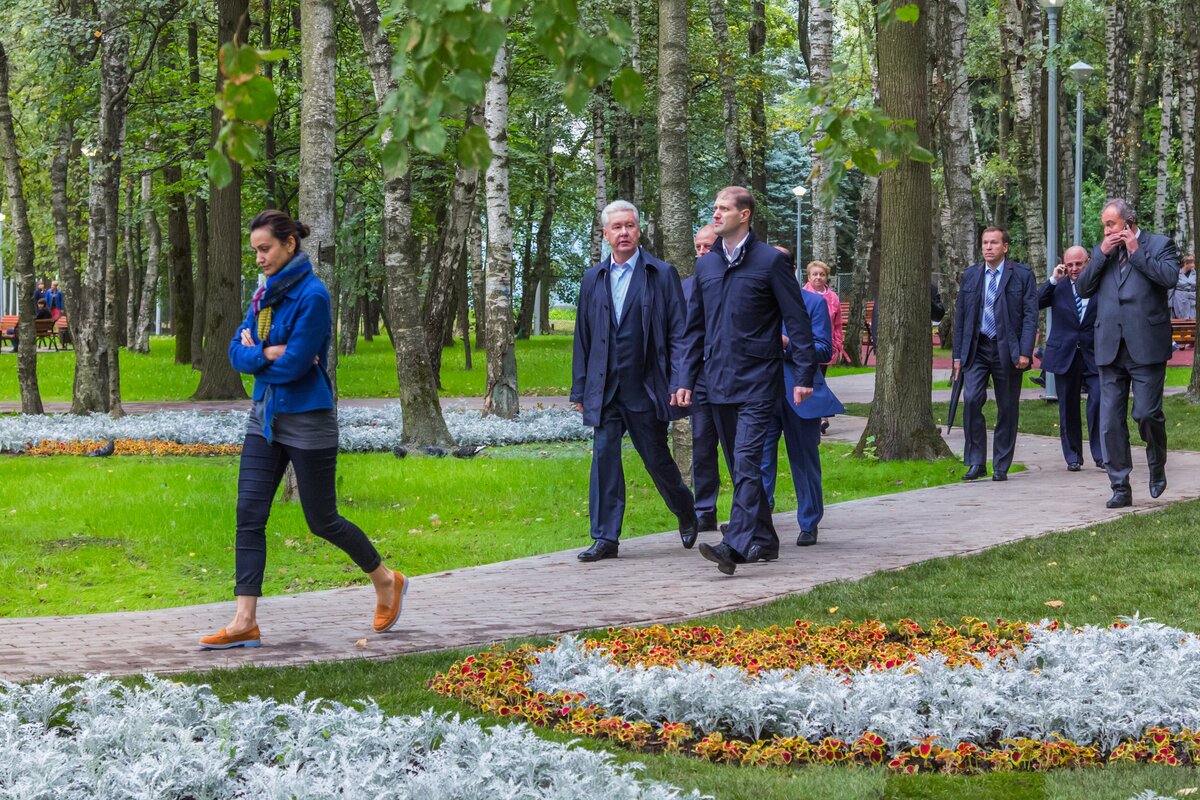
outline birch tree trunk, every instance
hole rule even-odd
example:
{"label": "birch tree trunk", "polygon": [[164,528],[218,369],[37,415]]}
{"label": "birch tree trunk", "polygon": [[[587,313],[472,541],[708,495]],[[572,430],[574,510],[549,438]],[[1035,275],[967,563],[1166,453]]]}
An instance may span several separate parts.
{"label": "birch tree trunk", "polygon": [[[513,245],[509,175],[508,128],[509,47],[507,42],[499,48],[485,92],[485,124],[493,156],[486,173],[487,237],[487,263],[485,284],[487,316],[487,374],[483,413],[509,419],[519,415],[519,394],[513,330],[512,289]],[[491,3],[487,0],[483,6],[490,11]]]}
{"label": "birch tree trunk", "polygon": [[[813,169],[810,179],[810,190],[812,197],[812,228],[811,243],[813,260],[823,261],[836,271],[837,263],[837,241],[833,198],[826,199],[822,186],[832,170],[831,156],[813,152]],[[832,76],[833,50],[833,4],[825,0],[799,0],[809,4],[809,73],[811,82],[815,84],[827,84]],[[820,107],[814,112],[823,116],[828,107]],[[801,254],[797,254],[797,262],[804,271]]]}
{"label": "birch tree trunk", "polygon": [[[861,453],[872,447],[880,460],[929,459],[952,455],[933,423],[929,388],[932,378],[928,309],[930,271],[928,258],[933,239],[930,215],[912,211],[932,207],[931,166],[905,158],[895,167],[885,172],[881,181],[881,246],[880,295],[882,311],[874,403],[858,449]],[[927,0],[917,0],[919,19],[913,24],[898,22],[883,26],[878,35],[878,64],[881,108],[891,118],[915,120],[918,143],[929,149],[930,135],[927,70],[928,62],[925,34]]]}
{"label": "birch tree trunk", "polygon": [[139,262],[141,254],[140,237],[136,219],[138,203],[135,199],[135,175],[125,175],[124,247],[122,247],[125,265],[124,280],[118,277],[118,310],[123,309],[123,323],[119,322],[117,328],[121,346],[131,347],[136,338],[136,329],[142,270]]}
{"label": "birch tree trunk", "polygon": [[172,313],[172,329],[175,340],[174,364],[192,364],[191,346],[194,312],[194,289],[191,254],[191,237],[188,222],[188,211],[186,194],[179,185],[182,180],[182,170],[178,163],[163,166],[163,177],[167,192],[167,229],[169,288]]}
{"label": "birch tree trunk", "polygon": [[1041,107],[1041,12],[1036,3],[1029,0],[1004,0],[1001,27],[1003,58],[1012,86],[1014,127],[1011,145],[1011,161],[1016,166],[1018,190],[1026,237],[1026,261],[1038,275],[1043,272],[1046,259],[1045,213],[1042,192],[1041,170],[1043,147]]}
{"label": "birch tree trunk", "polygon": [[[633,192],[632,203],[641,211],[645,211],[644,176],[645,148],[643,138],[643,111],[639,111],[632,115],[632,132],[634,161],[633,174]],[[629,0],[630,8],[630,24],[633,34],[629,47],[631,68],[642,74],[641,44],[642,31],[640,9],[641,0]]]}
{"label": "birch tree trunk", "polygon": [[[1153,223],[1155,232],[1167,233],[1167,216],[1169,193],[1171,144],[1174,127],[1174,66],[1170,58],[1164,58],[1162,67],[1161,112],[1161,124],[1157,152],[1155,201]],[[1177,30],[1176,26],[1170,22],[1168,41],[1174,41]]]}
{"label": "birch tree trunk", "polygon": [[[418,446],[452,446],[454,442],[446,427],[426,349],[420,316],[419,279],[418,268],[412,258],[411,170],[402,175],[386,178],[383,189],[383,255],[387,280],[387,324],[394,347],[399,388],[398,396],[403,412],[402,443]],[[394,52],[387,35],[381,28],[381,14],[376,0],[350,0],[364,45],[376,103],[382,105],[397,85],[391,74]],[[392,130],[386,128],[380,139],[385,146],[392,139]]]}
{"label": "birch tree trunk", "polygon": [[474,314],[475,350],[486,350],[486,302],[485,269],[482,215],[480,207],[483,200],[479,200],[473,214],[469,237],[468,252],[472,302]]}
{"label": "birch tree trunk", "polygon": [[603,255],[603,236],[600,216],[608,201],[607,170],[607,138],[605,130],[605,113],[607,105],[607,98],[599,88],[593,96],[592,113],[592,147],[595,183],[595,215],[592,221],[590,258],[592,264],[598,263]]}
{"label": "birch tree trunk", "polygon": [[51,197],[51,212],[53,221],[56,261],[62,286],[69,333],[74,337],[81,300],[80,296],[80,279],[70,234],[68,186],[70,158],[77,149],[72,118],[65,116],[60,123],[60,128],[50,167]]}
{"label": "birch tree trunk", "polygon": [[1180,130],[1183,177],[1180,200],[1183,210],[1178,215],[1177,243],[1182,253],[1191,253],[1195,245],[1195,174],[1195,161],[1190,155],[1196,151],[1197,94],[1195,82],[1200,75],[1197,69],[1200,58],[1197,48],[1192,46],[1191,32],[1186,23],[1189,18],[1200,23],[1200,14],[1190,14],[1188,6],[1181,6],[1182,29],[1187,32],[1188,46],[1180,49],[1177,69],[1180,89]]}
{"label": "birch tree trunk", "polygon": [[1154,56],[1157,37],[1157,15],[1162,12],[1157,3],[1143,0],[1141,11],[1141,41],[1137,56],[1137,65],[1132,99],[1129,112],[1128,145],[1128,170],[1126,178],[1125,197],[1135,211],[1139,208],[1141,185],[1141,175],[1144,117],[1149,89],[1151,62]]}
{"label": "birch tree trunk", "polygon": [[161,256],[161,232],[152,201],[152,174],[148,172],[143,174],[141,191],[143,208],[143,218],[148,242],[145,274],[143,278],[140,301],[134,340],[130,346],[133,351],[141,353],[150,353],[149,334],[154,322]]}
{"label": "birch tree trunk", "polygon": [[[195,198],[194,211],[196,262],[193,302],[191,343],[190,347],[193,369],[201,369],[203,365],[203,340],[206,322],[209,264],[209,211],[207,198],[199,195]],[[197,92],[200,80],[197,24],[191,23],[188,28],[187,43],[189,70],[189,82]],[[202,160],[203,154],[198,150],[193,153],[195,160]]]}
{"label": "birch tree trunk", "polygon": [[755,195],[760,209],[754,216],[753,227],[756,236],[764,242],[769,241],[769,214],[765,213],[767,206],[767,173],[766,160],[768,141],[764,86],[766,81],[763,61],[767,30],[766,23],[765,0],[750,0],[751,17],[748,29],[748,52],[750,60],[750,72],[753,82],[750,105],[750,140],[751,188]]}
{"label": "birch tree trunk", "polygon": [[1126,189],[1129,155],[1132,143],[1129,139],[1130,123],[1129,53],[1128,34],[1129,0],[1106,0],[1104,29],[1106,54],[1107,122],[1105,187],[1108,198],[1121,197]]}
{"label": "birch tree trunk", "polygon": [[736,76],[725,8],[725,0],[709,0],[709,12],[717,47],[716,53],[718,77],[722,102],[722,115],[725,153],[730,185],[746,186],[748,181],[746,158],[741,141],[737,95]]}
{"label": "birch tree trunk", "polygon": [[10,99],[8,57],[4,45],[0,41],[0,159],[4,167],[7,210],[11,220],[10,228],[15,236],[14,259],[14,271],[18,285],[19,349],[17,368],[22,414],[43,414],[37,375],[34,243],[29,221]]}
{"label": "birch tree trunk", "polygon": [[[208,247],[209,264],[205,278],[204,333],[201,364],[202,375],[193,399],[243,399],[247,396],[240,376],[232,367],[228,357],[228,345],[242,319],[242,283],[243,227],[241,194],[242,172],[239,164],[232,163],[232,182],[220,189],[210,182],[211,212],[208,223],[209,242]],[[248,0],[218,0],[219,20],[218,44],[223,44],[236,38],[245,42],[245,29]],[[219,121],[214,108],[213,123],[214,139]],[[223,81],[218,72],[217,79],[218,92]]]}

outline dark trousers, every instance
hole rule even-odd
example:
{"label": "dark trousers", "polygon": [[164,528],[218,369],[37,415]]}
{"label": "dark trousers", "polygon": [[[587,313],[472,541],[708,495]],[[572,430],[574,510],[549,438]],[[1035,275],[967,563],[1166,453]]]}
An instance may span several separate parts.
{"label": "dark trousers", "polygon": [[775,418],[768,429],[764,444],[762,463],[762,478],[769,508],[774,510],[778,463],[778,441],[783,436],[797,499],[797,521],[802,531],[810,531],[817,527],[823,517],[822,475],[819,453],[821,419],[800,418],[785,399],[781,398],[778,402]]}
{"label": "dark trousers", "polygon": [[756,543],[766,550],[778,549],[779,544],[762,482],[761,465],[765,437],[776,409],[774,399],[738,404],[711,404],[720,441],[734,485],[730,520],[722,541],[744,557],[752,544]]}
{"label": "dark trousers", "polygon": [[1081,393],[1083,386],[1087,387],[1086,416],[1091,458],[1093,462],[1104,462],[1100,422],[1100,380],[1097,374],[1086,375],[1083,354],[1077,351],[1068,371],[1063,373],[1055,373],[1060,419],[1060,436],[1064,458],[1067,464],[1084,464],[1082,440],[1082,422],[1080,408]]}
{"label": "dark trousers", "polygon": [[658,419],[654,411],[630,411],[615,399],[603,408],[599,427],[595,427],[589,491],[589,510],[592,539],[618,542],[621,532],[626,493],[621,451],[623,434],[627,431],[652,480],[667,506],[678,518],[687,519],[694,513],[694,501],[668,448],[668,424]]}
{"label": "dark trousers", "polygon": [[695,510],[698,515],[716,515],[720,478],[718,460],[718,437],[711,408],[707,402],[693,403],[691,417],[693,449],[692,460],[692,475],[695,499]]}
{"label": "dark trousers", "polygon": [[361,529],[338,514],[336,496],[336,468],[337,448],[309,450],[266,441],[261,435],[246,435],[240,462],[238,486],[235,566],[235,595],[261,596],[266,557],[265,529],[273,499],[289,462],[294,466],[301,505],[310,530],[343,550],[363,572],[370,573],[381,565],[380,555]]}
{"label": "dark trousers", "polygon": [[1165,363],[1146,365],[1134,363],[1123,340],[1112,364],[1099,367],[1101,396],[1100,420],[1105,461],[1112,488],[1128,488],[1132,459],[1127,420],[1130,385],[1133,389],[1133,406],[1132,415],[1146,444],[1147,463],[1151,470],[1165,468],[1167,455],[1165,418],[1162,407],[1165,376]]}
{"label": "dark trousers", "polygon": [[997,419],[993,439],[993,472],[1006,473],[1011,465],[1014,453],[1019,411],[1021,374],[1012,363],[1001,358],[997,341],[979,335],[974,356],[970,364],[964,366],[963,401],[963,428],[965,436],[964,463],[969,466],[984,466],[987,460],[986,425],[982,409],[986,398],[988,379],[992,381],[997,409]]}

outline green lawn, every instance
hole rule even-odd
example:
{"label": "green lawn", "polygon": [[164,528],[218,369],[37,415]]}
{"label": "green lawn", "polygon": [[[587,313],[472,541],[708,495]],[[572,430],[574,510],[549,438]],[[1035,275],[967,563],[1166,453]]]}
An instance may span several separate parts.
{"label": "green lawn", "polygon": [[[1167,367],[1165,386],[1187,386],[1190,380],[1191,372],[1191,367]],[[1030,379],[1035,376],[1040,374],[1040,370],[1030,370],[1024,373],[1022,388],[1041,388],[1032,383]],[[947,390],[951,388],[951,382],[947,380],[933,381],[932,388],[936,390]]]}
{"label": "green lawn", "polygon": [[[180,401],[189,399],[198,385],[200,375],[189,366],[174,364],[174,337],[152,337],[150,354],[137,354],[121,351],[122,398],[126,401]],[[569,394],[573,336],[554,334],[516,341],[520,393],[529,396],[557,396]],[[338,372],[338,396],[346,398],[384,398],[397,396],[396,356],[385,333],[370,342],[360,338],[355,355],[341,357]],[[472,351],[472,369],[467,370],[461,339],[455,345],[444,349],[441,376],[444,397],[478,397],[483,395],[486,383],[485,353]],[[38,353],[39,385],[43,401],[71,401],[74,361],[74,351]],[[6,350],[0,354],[0,401],[15,402],[20,400],[15,355]],[[834,375],[870,372],[873,368],[836,367],[829,372]],[[573,330],[573,320],[556,320],[556,329]],[[244,384],[249,392],[253,383],[251,378],[244,376]]]}
{"label": "green lawn", "polygon": [[[820,620],[879,618],[892,622],[906,616],[924,625],[937,618],[956,621],[964,615],[1034,620],[1053,615],[1072,624],[1105,624],[1135,612],[1193,631],[1200,630],[1200,615],[1194,601],[1197,588],[1193,564],[1200,558],[1200,502],[1189,502],[1153,514],[1130,516],[1102,525],[1002,546],[975,556],[938,558],[900,570],[878,573],[858,581],[834,583],[751,610],[703,619],[704,624],[751,627],[787,625],[800,618]],[[615,752],[621,762],[643,762],[646,776],[729,800],[780,800],[795,798],[890,800],[894,798],[1029,800],[1125,800],[1149,788],[1169,797],[1180,789],[1200,785],[1200,775],[1195,770],[1147,767],[1026,774],[996,773],[968,778],[937,775],[899,776],[877,769],[824,769],[730,768],[675,756],[630,754],[583,739],[580,745]],[[425,681],[470,651],[450,651],[379,662],[366,660],[289,669],[252,668],[187,675],[182,680],[211,684],[220,696],[232,700],[257,695],[289,700],[299,693],[347,701],[369,695],[390,713],[416,713],[427,708],[481,718],[474,710],[426,690]],[[535,728],[544,737],[565,742],[568,737]],[[1047,600],[1063,600],[1062,608],[1047,609]]]}
{"label": "green lawn", "polygon": [[[74,457],[0,456],[0,486],[47,487],[43,492],[9,491],[0,502],[0,616],[26,616],[158,608],[228,599],[232,587],[237,458],[119,457],[103,460]],[[588,545],[587,513],[590,442],[491,448],[473,460],[413,456],[399,461],[389,454],[346,454],[339,460],[338,495],[343,513],[366,531],[390,565],[416,575]],[[339,551],[308,532],[299,504],[277,503],[267,529],[270,555],[264,590],[268,595],[360,584],[365,579]],[[827,503],[953,482],[960,466],[953,462],[880,464],[847,457],[848,445],[822,447]],[[678,527],[629,444],[624,458],[628,487],[625,538]],[[782,458],[777,509],[796,508],[786,457]],[[726,476],[720,512],[727,519],[730,495]]]}

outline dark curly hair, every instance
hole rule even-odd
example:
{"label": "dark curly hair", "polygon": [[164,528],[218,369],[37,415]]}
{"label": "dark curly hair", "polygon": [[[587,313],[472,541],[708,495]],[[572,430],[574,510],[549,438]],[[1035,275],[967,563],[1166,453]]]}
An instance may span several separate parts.
{"label": "dark curly hair", "polygon": [[310,231],[309,226],[301,222],[292,220],[286,212],[274,209],[266,209],[255,216],[250,223],[249,230],[253,231],[262,228],[268,228],[273,236],[285,245],[289,237],[294,237],[296,242],[296,251],[301,252],[301,240],[309,235]]}

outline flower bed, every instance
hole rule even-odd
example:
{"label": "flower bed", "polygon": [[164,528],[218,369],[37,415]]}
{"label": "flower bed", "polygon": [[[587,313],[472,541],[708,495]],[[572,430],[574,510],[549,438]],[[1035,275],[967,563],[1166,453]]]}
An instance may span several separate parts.
{"label": "flower bed", "polygon": [[926,632],[908,620],[889,630],[877,622],[821,627],[803,621],[788,629],[725,632],[714,628],[616,630],[604,639],[584,643],[568,636],[551,648],[496,649],[467,658],[430,682],[433,689],[496,715],[617,742],[634,749],[686,753],[713,761],[752,765],[886,763],[895,770],[973,773],[986,770],[1029,770],[1126,762],[1191,765],[1200,757],[1200,640],[1188,633],[1134,618],[1107,628],[1062,629],[1058,624],[987,623],[967,619],[960,628],[938,624]]}
{"label": "flower bed", "polygon": [[[211,413],[165,411],[114,418],[104,415],[17,415],[0,418],[0,452],[23,452],[34,446],[47,447],[47,442],[73,442],[120,440],[165,442],[189,445],[240,446],[244,437],[247,412]],[[515,421],[486,416],[477,411],[451,410],[445,414],[448,429],[459,444],[499,446],[534,442],[584,440],[591,437],[591,429],[583,425],[581,415],[570,409],[537,408],[524,411]],[[340,450],[352,452],[389,451],[401,441],[402,417],[399,403],[378,408],[344,407],[338,409]]]}
{"label": "flower bed", "polygon": [[479,798],[484,797],[558,798],[581,797],[618,800],[667,800],[682,796],[677,788],[636,779],[639,765],[617,766],[610,755],[544,741],[521,726],[484,728],[449,716],[386,717],[372,702],[353,707],[300,697],[292,705],[254,698],[244,702],[223,703],[206,687],[185,686],[147,676],[145,686],[134,688],[98,676],[67,684],[47,682],[21,686],[0,682],[0,795],[35,800],[115,800],[178,797],[202,799],[319,800],[335,797]]}

